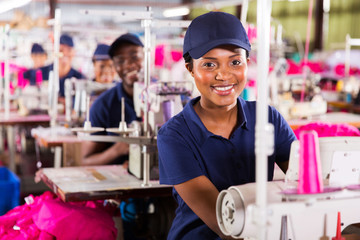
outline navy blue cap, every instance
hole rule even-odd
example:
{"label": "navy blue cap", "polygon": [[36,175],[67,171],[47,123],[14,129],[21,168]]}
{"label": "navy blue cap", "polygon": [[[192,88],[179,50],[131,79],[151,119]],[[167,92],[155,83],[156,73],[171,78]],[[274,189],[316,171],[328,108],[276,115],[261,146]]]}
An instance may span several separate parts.
{"label": "navy blue cap", "polygon": [[126,33],[117,38],[111,45],[108,54],[109,52],[109,54],[111,58],[115,56],[114,55],[116,50],[121,44],[128,43],[139,46],[144,47],[144,46],[140,39],[135,35],[130,33]]}
{"label": "navy blue cap", "polygon": [[210,12],[195,18],[189,26],[185,35],[183,49],[183,55],[189,53],[192,58],[197,59],[199,58],[215,47],[222,45],[229,44],[234,45],[249,51],[251,50],[251,46],[249,42],[247,34],[240,20],[233,15],[222,12]]}
{"label": "navy blue cap", "polygon": [[41,54],[45,53],[44,49],[43,48],[40,44],[36,43],[35,42],[32,46],[31,51],[32,54]]}
{"label": "navy blue cap", "polygon": [[110,46],[105,44],[98,44],[94,52],[93,56],[93,60],[95,61],[102,60],[106,60],[110,59],[110,57],[108,53],[110,48]]}
{"label": "navy blue cap", "polygon": [[74,45],[72,37],[66,34],[62,34],[60,38],[60,44],[66,45],[70,47],[74,47]]}

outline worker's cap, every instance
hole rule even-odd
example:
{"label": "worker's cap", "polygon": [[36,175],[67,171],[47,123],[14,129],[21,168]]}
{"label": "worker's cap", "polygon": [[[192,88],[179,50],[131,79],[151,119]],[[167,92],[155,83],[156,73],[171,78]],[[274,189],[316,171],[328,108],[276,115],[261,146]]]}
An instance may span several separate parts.
{"label": "worker's cap", "polygon": [[70,47],[74,47],[74,43],[72,37],[66,34],[62,34],[60,38],[60,44],[69,46]]}
{"label": "worker's cap", "polygon": [[109,52],[109,54],[111,58],[114,57],[115,52],[121,45],[126,43],[135,45],[139,46],[144,47],[144,46],[140,39],[135,35],[130,33],[126,33],[117,38],[111,45],[108,54]]}
{"label": "worker's cap", "polygon": [[210,12],[195,18],[189,26],[185,35],[183,49],[183,54],[189,53],[192,58],[197,59],[199,58],[215,47],[222,45],[229,44],[234,45],[249,51],[251,50],[251,46],[249,42],[247,34],[240,20],[233,15],[222,12]]}
{"label": "worker's cap", "polygon": [[92,60],[93,59],[95,61],[102,60],[106,60],[110,59],[110,57],[108,53],[110,48],[110,46],[106,44],[98,44],[94,52]]}
{"label": "worker's cap", "polygon": [[43,48],[40,44],[36,43],[35,42],[32,46],[31,50],[31,54],[41,54],[45,53],[44,49]]}

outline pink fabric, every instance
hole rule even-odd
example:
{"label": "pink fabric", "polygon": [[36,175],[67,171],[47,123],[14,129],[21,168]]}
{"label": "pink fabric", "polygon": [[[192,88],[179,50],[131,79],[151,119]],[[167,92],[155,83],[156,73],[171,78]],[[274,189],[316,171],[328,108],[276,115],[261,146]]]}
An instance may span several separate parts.
{"label": "pink fabric", "polygon": [[324,65],[320,62],[311,62],[309,61],[305,63],[303,60],[300,64],[300,67],[303,68],[304,66],[308,66],[311,70],[311,71],[315,73],[319,73],[323,72],[325,68]]}
{"label": "pink fabric", "polygon": [[[42,203],[48,199],[56,198],[54,194],[50,192],[45,192],[44,194],[38,197],[34,197],[30,195],[35,201],[31,204],[26,204],[16,207],[8,212],[4,215],[0,217],[0,240],[20,240],[25,239],[29,240],[42,239],[56,239],[54,238],[44,238],[49,234],[42,234],[34,223],[32,219],[32,215],[37,212]],[[18,230],[15,228],[18,227]]]}
{"label": "pink fabric", "polygon": [[[337,75],[341,76],[345,76],[345,65],[343,64],[340,64],[336,65],[334,70]],[[350,76],[355,75],[359,73],[360,73],[359,69],[358,69],[355,67],[350,66],[349,73]]]}
{"label": "pink fabric", "polygon": [[287,70],[287,74],[291,75],[292,74],[301,74],[302,72],[302,70],[300,66],[296,64],[293,60],[287,59],[288,68]]}
{"label": "pink fabric", "polygon": [[0,65],[1,65],[0,69],[1,67],[0,71],[1,69],[1,77],[3,78],[5,74],[5,62],[1,62]]}
{"label": "pink fabric", "polygon": [[171,53],[172,59],[175,63],[176,62],[182,59],[182,51],[176,50],[171,50]]}
{"label": "pink fabric", "polygon": [[111,207],[103,207],[103,201],[92,201],[72,203],[64,203],[51,192],[46,192],[37,198],[30,195],[34,199],[33,203],[19,206],[11,210],[6,214],[0,217],[0,240],[25,240],[39,239],[43,240],[58,239],[116,239],[117,234],[117,230],[114,225],[111,214],[115,210]]}
{"label": "pink fabric", "polygon": [[42,71],[41,70],[37,70],[36,73],[36,83],[39,87],[42,83],[43,79],[42,75]]}
{"label": "pink fabric", "polygon": [[114,226],[114,223],[110,215],[106,212],[84,206],[65,203],[58,199],[53,200],[49,200],[43,203],[38,213],[33,216],[34,223],[38,226],[41,231],[46,231],[54,236],[59,240],[76,239],[116,239],[117,230]]}
{"label": "pink fabric", "polygon": [[348,124],[334,124],[322,122],[314,122],[302,126],[295,130],[294,131],[295,135],[299,140],[300,133],[301,131],[308,130],[315,130],[317,133],[319,137],[343,136],[360,136],[360,130],[355,127]]}
{"label": "pink fabric", "polygon": [[164,66],[165,56],[164,57],[165,49],[165,45],[158,45],[155,50],[155,66],[158,67],[162,67]]}

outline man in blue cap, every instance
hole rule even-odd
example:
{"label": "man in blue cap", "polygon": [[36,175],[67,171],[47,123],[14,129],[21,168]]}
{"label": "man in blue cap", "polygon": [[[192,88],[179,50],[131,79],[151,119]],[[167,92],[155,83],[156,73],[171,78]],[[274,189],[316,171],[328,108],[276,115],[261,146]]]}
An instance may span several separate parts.
{"label": "man in blue cap", "polygon": [[[141,121],[136,115],[133,99],[134,89],[134,83],[138,81],[143,81],[143,67],[144,59],[143,44],[137,36],[133,34],[127,33],[116,39],[111,45],[108,52],[113,61],[115,69],[121,80],[116,86],[101,94],[94,102],[90,110],[90,119],[92,126],[106,128],[118,128],[121,120],[121,98],[123,97],[125,101],[125,120],[128,125],[134,120]],[[139,199],[131,199],[121,203],[121,211],[123,219],[124,237],[125,240],[132,240],[149,239],[149,237],[136,237],[145,231],[155,239],[159,239],[161,235],[166,235],[170,223],[168,221],[160,227],[163,229],[156,232],[152,232],[147,229],[150,222],[143,221],[148,216],[146,211],[148,204],[147,200]],[[83,156],[82,161],[83,165],[123,164],[127,169],[129,149],[129,144],[122,142],[111,143],[99,142],[82,142],[82,149]],[[157,212],[159,207],[163,211],[168,210],[167,214],[167,219],[172,216],[175,203],[171,197],[167,198],[157,199],[153,206]],[[111,133],[105,132],[95,133],[98,134],[105,134],[112,135]],[[136,218],[141,216],[143,218]]]}
{"label": "man in blue cap", "polygon": [[112,83],[114,80],[115,75],[115,71],[113,63],[108,52],[109,52],[110,46],[106,44],[98,44],[94,52],[92,59],[94,70],[94,74],[95,76],[94,81],[100,83]]}
{"label": "man in blue cap", "polygon": [[[75,54],[74,45],[72,37],[66,34],[62,34],[60,38],[60,45],[59,52],[60,50],[59,65],[59,82],[60,80],[59,87],[59,100],[64,98],[64,83],[66,79],[74,77],[78,79],[85,79],[86,77],[81,73],[73,68],[72,67],[72,61]],[[54,70],[53,69],[53,64],[51,64],[41,68],[42,74],[44,80],[48,80],[50,71]]]}
{"label": "man in blue cap", "polygon": [[31,69],[29,69],[23,73],[24,79],[30,80],[29,81],[30,85],[35,85],[36,83],[36,72],[39,68],[44,66],[47,59],[47,54],[41,45],[37,43],[35,43],[32,45],[31,52],[31,58],[33,62],[33,65]]}
{"label": "man in blue cap", "polygon": [[[133,84],[141,78],[141,74],[143,67],[144,56],[143,49],[143,45],[139,38],[135,35],[129,33],[121,36],[112,43],[108,51],[109,56],[112,58],[115,69],[121,80],[117,85],[100,95],[93,104],[90,110],[90,119],[92,126],[96,127],[111,128],[118,127],[121,120],[121,98],[125,97],[125,121],[129,124],[133,121],[138,119],[134,110],[133,95]],[[123,142],[114,143],[96,142],[83,142],[83,164],[85,165],[122,164],[128,161],[129,145]],[[105,132],[100,132],[99,135],[108,134],[112,134]]]}
{"label": "man in blue cap", "polygon": [[[135,120],[139,120],[134,109],[133,96],[133,84],[141,79],[144,58],[143,45],[139,38],[135,35],[128,33],[122,35],[113,42],[108,50],[109,55],[113,61],[115,69],[121,80],[117,85],[103,93],[98,97],[92,105],[90,111],[90,119],[92,126],[106,128],[118,128],[121,120],[121,98],[125,97],[125,120],[128,125]],[[89,142],[82,142],[82,165],[89,165],[123,164],[126,169],[128,164],[129,144],[122,142],[111,143],[103,142]],[[129,213],[123,214],[124,232],[124,240],[134,240],[139,239],[134,236],[134,222],[136,214],[136,210],[132,209]],[[125,201],[123,204],[123,210],[136,207],[133,203],[124,205]],[[111,133],[105,132],[95,133],[96,134],[105,135],[103,134],[114,135]]]}

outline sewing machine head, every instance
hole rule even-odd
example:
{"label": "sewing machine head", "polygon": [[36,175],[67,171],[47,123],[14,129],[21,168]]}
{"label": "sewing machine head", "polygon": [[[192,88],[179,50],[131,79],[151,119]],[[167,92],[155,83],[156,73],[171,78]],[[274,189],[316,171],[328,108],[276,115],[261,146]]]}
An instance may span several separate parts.
{"label": "sewing machine head", "polygon": [[188,81],[180,81],[182,82],[171,81],[163,82],[165,81],[153,82],[146,90],[143,82],[134,82],[134,106],[138,117],[142,116],[142,112],[146,111],[148,114],[148,122],[151,128],[152,132],[156,134],[161,125],[178,113],[183,109],[183,98],[191,95],[193,88],[193,83]]}
{"label": "sewing machine head", "polygon": [[70,122],[72,118],[71,114],[73,111],[75,118],[84,118],[86,111],[86,100],[87,96],[95,95],[94,96],[115,86],[116,83],[101,83],[90,80],[72,78],[70,79],[66,79],[64,84],[65,88],[65,97],[66,117],[68,122]]}
{"label": "sewing machine head", "polygon": [[[342,186],[360,183],[360,137],[321,137],[319,140],[319,146],[322,178],[327,181],[329,185],[336,186]],[[289,166],[285,176],[286,181],[294,181],[298,180],[299,158],[299,141],[297,140],[292,143],[290,154]]]}
{"label": "sewing machine head", "polygon": [[[158,130],[164,123],[183,109],[182,97],[191,95],[193,86],[192,82],[185,81],[181,82],[160,82],[162,81],[151,83],[147,90],[143,82],[138,81],[134,83],[134,106],[137,116],[141,117],[145,111],[147,114],[147,122],[150,127],[150,131],[152,135],[156,135]],[[137,144],[130,144],[129,155],[129,171],[138,178],[143,178],[143,159],[144,155],[140,153],[143,149]],[[147,146],[146,149],[150,154],[150,173],[151,179],[158,179],[158,159],[156,146]]]}

